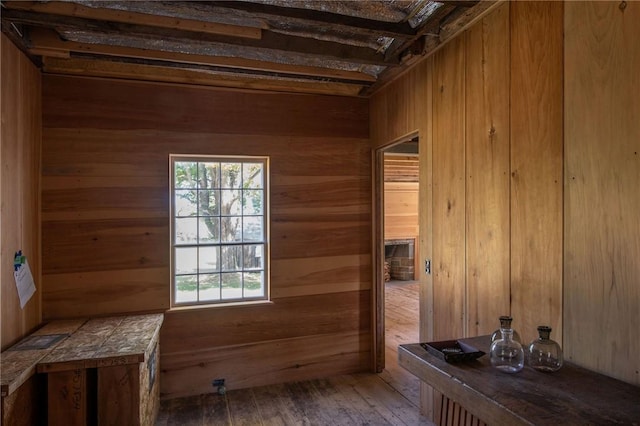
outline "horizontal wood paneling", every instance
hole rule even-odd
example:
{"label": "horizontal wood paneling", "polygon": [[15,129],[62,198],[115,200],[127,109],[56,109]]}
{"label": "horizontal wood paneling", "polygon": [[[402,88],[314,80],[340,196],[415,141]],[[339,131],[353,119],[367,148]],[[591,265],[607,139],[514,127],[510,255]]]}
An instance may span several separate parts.
{"label": "horizontal wood paneling", "polygon": [[[166,282],[170,272],[167,266],[116,270],[106,270],[57,273],[47,275],[47,291],[43,298],[44,311],[43,315],[52,318],[75,317],[86,317],[123,312],[148,311],[169,308],[169,301],[167,297]],[[92,303],[82,303],[81,300],[90,300]],[[69,303],[69,301],[78,301],[78,303]]]}
{"label": "horizontal wood paneling", "polygon": [[[202,88],[54,76],[44,76],[43,195],[44,315],[48,318],[161,310],[168,309],[170,288],[168,154],[267,155],[270,159],[271,304],[171,311],[163,326],[161,365],[175,354],[193,350],[203,354],[189,365],[170,370],[170,381],[161,377],[162,392],[168,395],[184,394],[196,371],[200,381],[196,392],[213,391],[209,383],[219,371],[244,371],[244,354],[263,354],[275,347],[287,348],[286,340],[321,337],[328,343],[336,336],[350,333],[357,336],[332,349],[328,345],[321,356],[313,353],[315,348],[300,346],[295,357],[312,358],[325,367],[343,353],[351,353],[340,369],[357,371],[369,368],[370,347],[360,343],[370,337],[371,239],[371,157],[369,144],[367,103],[366,99],[217,90]],[[292,375],[257,357],[251,368],[263,372],[259,384],[328,374],[326,367],[305,368]],[[218,348],[233,346],[233,356],[221,363],[214,362]],[[238,381],[240,387],[256,384],[248,374]],[[296,363],[284,357],[281,363]]]}
{"label": "horizontal wood paneling", "polygon": [[[334,256],[284,259],[272,259],[271,266],[271,280],[278,283],[277,287],[272,288],[272,297],[277,298],[360,290],[371,290],[371,259],[369,255],[350,255],[342,256],[338,254]],[[340,251],[340,247],[335,247],[336,252]]]}
{"label": "horizontal wood paneling", "polygon": [[564,221],[565,225],[564,290],[564,339],[565,356],[576,363],[638,386],[640,382],[640,220],[640,126],[638,120],[640,116],[640,2],[626,2],[624,9],[619,2],[570,2],[565,5],[565,180]]}
{"label": "horizontal wood paneling", "polygon": [[[369,291],[340,292],[338,298],[335,293],[273,299],[272,303],[211,309],[197,309],[182,311],[172,311],[167,314],[161,333],[162,348],[166,353],[199,351],[207,348],[256,343],[265,340],[274,340],[356,330],[364,333],[370,326]],[[206,330],[215,330],[216,332],[203,332]]]}
{"label": "horizontal wood paneling", "polygon": [[[119,81],[118,90],[114,90],[113,80],[49,76],[43,89],[44,127],[52,128],[153,129],[173,132],[260,135],[282,135],[368,138],[367,100],[350,97],[316,96],[285,94],[263,92],[258,96],[251,92],[198,87],[194,88],[176,85]],[[65,99],[63,104],[54,101]]]}
{"label": "horizontal wood paneling", "polygon": [[[161,398],[165,399],[188,395],[194,395],[216,391],[212,384],[212,378],[225,378],[225,387],[230,390],[269,384],[302,380],[308,377],[317,377],[332,376],[361,370],[371,360],[369,332],[344,332],[278,340],[251,345],[230,346],[193,352],[170,353],[164,356],[161,363],[163,386]],[[243,362],[238,362],[239,357]]]}
{"label": "horizontal wood paneling", "polygon": [[[41,79],[39,71],[12,43],[3,33],[1,37],[0,82],[1,99],[0,156],[1,171],[0,192],[2,208],[0,216],[1,235],[0,254],[1,266],[0,270],[1,336],[1,350],[5,349],[33,330],[41,321],[41,293],[40,233],[39,229],[40,211],[40,178],[41,116]],[[21,309],[13,273],[13,259],[16,250],[22,250],[27,257],[36,287],[36,292],[29,302]]]}
{"label": "horizontal wood paneling", "polygon": [[418,200],[419,186],[417,182],[386,182],[384,185],[384,195],[385,199],[384,208],[384,235],[385,239],[417,238],[419,229],[418,222]]}

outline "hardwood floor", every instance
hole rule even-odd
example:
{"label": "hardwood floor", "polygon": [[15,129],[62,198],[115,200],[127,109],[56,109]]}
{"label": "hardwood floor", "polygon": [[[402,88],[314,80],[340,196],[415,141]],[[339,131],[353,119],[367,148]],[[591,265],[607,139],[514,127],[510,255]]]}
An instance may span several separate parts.
{"label": "hardwood floor", "polygon": [[173,425],[187,426],[196,425],[287,425],[329,425],[333,426],[352,425],[396,425],[400,426],[433,425],[425,417],[420,415],[418,406],[419,394],[419,380],[397,365],[397,344],[418,342],[418,283],[397,281],[387,283],[385,291],[386,369],[380,374],[362,373],[301,382],[297,382],[229,391],[225,395],[211,394],[162,401],[160,412],[156,426]]}

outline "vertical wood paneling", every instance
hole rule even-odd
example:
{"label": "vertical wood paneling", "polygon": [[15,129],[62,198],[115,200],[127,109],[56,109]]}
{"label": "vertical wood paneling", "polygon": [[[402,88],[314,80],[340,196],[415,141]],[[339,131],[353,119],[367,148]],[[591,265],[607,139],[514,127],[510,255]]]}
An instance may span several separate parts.
{"label": "vertical wood paneling", "polygon": [[512,2],[511,7],[511,228],[511,312],[515,326],[526,343],[537,337],[536,326],[550,324],[558,341],[562,340],[562,212],[563,122],[563,2]]}
{"label": "vertical wood paneling", "polygon": [[[509,138],[509,5],[505,3],[465,33],[466,51],[466,92],[465,96],[466,110],[466,173],[467,271],[467,336],[473,336],[491,333],[498,326],[498,317],[509,313],[509,195]],[[489,304],[487,295],[491,296]]]}
{"label": "vertical wood paneling", "polygon": [[[1,88],[2,96],[1,113],[2,117],[0,161],[2,167],[0,196],[2,205],[1,222],[1,310],[2,314],[1,347],[5,349],[35,328],[41,322],[40,237],[39,225],[40,211],[40,180],[39,175],[41,135],[41,78],[38,70],[12,43],[3,33],[1,37]],[[37,290],[25,307],[21,309],[13,274],[13,259],[15,251],[21,249],[27,257]]]}
{"label": "vertical wood paneling", "polygon": [[434,56],[433,83],[433,200],[433,257],[434,338],[440,340],[460,337],[464,335],[465,300],[465,115],[465,61],[464,38],[460,37],[450,42]]}
{"label": "vertical wood paneling", "polygon": [[[43,91],[44,113],[43,166],[43,312],[46,319],[163,310],[170,307],[168,154],[266,155],[270,157],[271,304],[170,311],[162,328],[160,392],[167,396],[212,392],[211,380],[225,377],[228,389],[328,375],[327,364],[344,373],[370,369],[371,343],[371,152],[368,137],[368,100],[330,96],[272,94],[73,77],[45,76]],[[296,343],[296,352],[288,350]]]}
{"label": "vertical wood paneling", "polygon": [[636,385],[640,385],[640,283],[640,184],[640,79],[640,3],[628,1],[623,8],[619,2],[568,2],[565,6],[565,197],[564,343],[565,356],[576,363]]}

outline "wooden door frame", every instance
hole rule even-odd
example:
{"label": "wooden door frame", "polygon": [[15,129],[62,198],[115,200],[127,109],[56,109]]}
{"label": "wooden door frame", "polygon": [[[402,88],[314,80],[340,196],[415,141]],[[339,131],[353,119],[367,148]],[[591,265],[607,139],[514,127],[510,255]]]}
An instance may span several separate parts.
{"label": "wooden door frame", "polygon": [[[384,153],[388,148],[420,136],[418,129],[376,148],[372,153],[374,194],[373,203],[373,273],[374,278],[372,295],[373,329],[373,372],[380,373],[385,367],[385,314],[384,291],[384,202]],[[422,329],[422,324],[418,324],[418,328]],[[419,295],[422,299],[422,291]],[[417,246],[419,241],[414,242]],[[420,239],[420,229],[418,239]]]}

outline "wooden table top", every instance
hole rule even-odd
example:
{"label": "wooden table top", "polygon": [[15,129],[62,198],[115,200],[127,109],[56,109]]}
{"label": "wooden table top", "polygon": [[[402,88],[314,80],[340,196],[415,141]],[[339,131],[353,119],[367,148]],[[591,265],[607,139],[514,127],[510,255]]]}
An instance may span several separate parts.
{"label": "wooden table top", "polygon": [[22,385],[28,378],[35,374],[37,364],[61,342],[58,341],[46,348],[18,349],[33,340],[33,336],[52,336],[56,335],[69,336],[85,323],[87,319],[75,319],[73,320],[62,320],[49,323],[39,329],[4,352],[0,356],[0,395],[4,397],[9,395]]}
{"label": "wooden table top", "polygon": [[543,373],[526,366],[521,372],[513,374],[502,373],[491,366],[489,357],[490,335],[459,340],[487,353],[477,360],[464,363],[448,363],[427,352],[419,343],[400,345],[398,353],[400,365],[445,395],[488,424],[531,425],[552,425],[565,424],[588,425],[620,424],[640,425],[640,388],[566,362],[559,371],[552,373]]}
{"label": "wooden table top", "polygon": [[63,371],[80,368],[94,368],[137,363],[146,361],[155,346],[163,320],[163,314],[148,314],[143,315],[97,318],[91,319],[85,323],[74,333],[58,345],[39,362],[37,369],[38,373],[47,373],[57,371]]}

